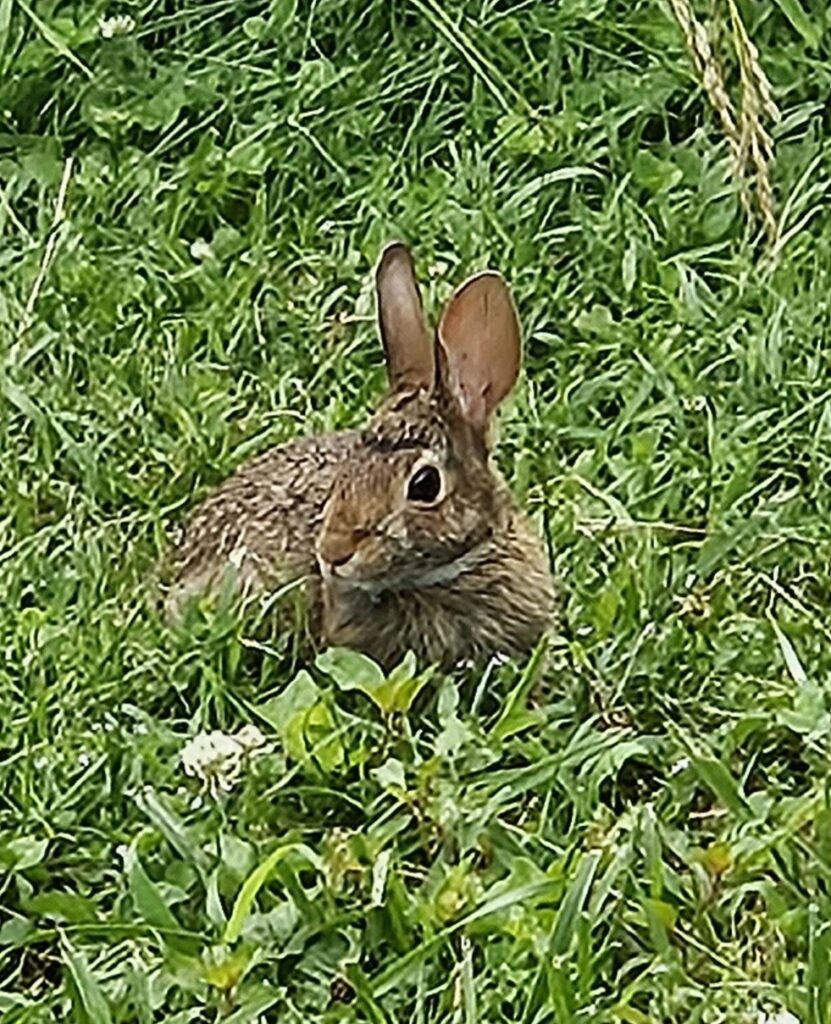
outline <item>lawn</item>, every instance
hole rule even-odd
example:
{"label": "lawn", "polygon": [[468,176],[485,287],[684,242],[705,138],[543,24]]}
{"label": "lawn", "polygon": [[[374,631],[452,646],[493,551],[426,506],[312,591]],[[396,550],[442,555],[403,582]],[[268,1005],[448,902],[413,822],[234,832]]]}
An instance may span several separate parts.
{"label": "lawn", "polygon": [[[828,1023],[831,1019],[831,654],[827,609],[831,600],[831,224],[828,219],[830,46],[823,0],[741,0],[741,12],[782,116],[772,128],[776,235],[742,199],[730,147],[668,3],[651,0],[550,0],[543,2],[147,0],[107,7],[99,0],[0,0],[0,885],[0,1007],[3,1023],[368,1022]],[[384,387],[370,273],[381,244],[396,236],[411,242],[432,312],[467,273],[493,265],[512,283],[526,334],[525,375],[501,417],[497,461],[548,540],[560,590],[561,630],[531,661],[439,676],[418,665],[394,691],[366,664],[335,651],[317,659],[287,616],[208,609],[172,630],[159,613],[155,578],[169,539],[189,508],[248,456],[294,436],[360,423]],[[259,728],[265,742],[218,791],[184,770],[198,733]],[[730,95],[742,88],[727,0],[696,4],[712,22]]]}

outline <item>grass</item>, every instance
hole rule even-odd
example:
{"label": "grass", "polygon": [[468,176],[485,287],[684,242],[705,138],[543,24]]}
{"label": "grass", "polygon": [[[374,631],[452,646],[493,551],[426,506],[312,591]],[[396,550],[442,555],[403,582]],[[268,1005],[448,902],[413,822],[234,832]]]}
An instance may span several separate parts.
{"label": "grass", "polygon": [[[0,0],[0,751],[0,1004],[4,1022],[368,1021],[373,1022],[755,1022],[787,1009],[803,1024],[831,1021],[831,852],[830,747],[831,349],[827,14],[820,0],[760,0],[741,9],[784,116],[775,131],[779,241],[772,253],[742,209],[726,143],[667,6],[654,0],[485,3],[210,0],[198,3]],[[368,273],[381,243],[396,235],[412,241],[433,309],[466,273],[492,263],[512,281],[528,338],[524,384],[502,419],[499,461],[548,536],[562,592],[563,628],[544,661],[416,680],[389,715],[369,666],[295,654],[292,636],[222,614],[166,631],[146,585],[174,523],[246,456],[292,436],[359,423],[383,384]],[[200,729],[236,730],[257,723],[272,745],[218,801],[181,770],[181,750]],[[135,28],[104,39],[98,18],[130,14]]]}

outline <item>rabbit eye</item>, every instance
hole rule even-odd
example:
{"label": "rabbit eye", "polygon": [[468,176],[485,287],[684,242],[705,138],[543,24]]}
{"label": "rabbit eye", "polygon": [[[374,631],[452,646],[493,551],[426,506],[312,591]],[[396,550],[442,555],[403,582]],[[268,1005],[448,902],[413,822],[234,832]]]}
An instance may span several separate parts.
{"label": "rabbit eye", "polygon": [[433,503],[438,499],[442,489],[442,479],[439,471],[434,465],[423,465],[414,472],[409,481],[407,491],[408,500],[421,503]]}

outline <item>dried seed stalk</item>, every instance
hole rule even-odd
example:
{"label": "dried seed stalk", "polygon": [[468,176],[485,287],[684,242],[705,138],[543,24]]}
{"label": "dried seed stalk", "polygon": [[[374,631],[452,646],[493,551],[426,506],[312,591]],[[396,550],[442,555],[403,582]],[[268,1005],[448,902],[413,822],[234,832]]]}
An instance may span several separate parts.
{"label": "dried seed stalk", "polygon": [[668,0],[682,32],[694,67],[711,104],[719,119],[730,150],[731,170],[739,186],[741,202],[747,213],[752,214],[755,204],[770,242],[774,242],[778,233],[770,172],[773,161],[773,142],[763,123],[764,117],[775,121],[779,115],[773,99],[769,81],[761,65],[758,50],[748,34],[734,0],[726,0],[733,42],[738,59],[740,92],[738,111],[727,89],[722,65],[712,45],[706,28],[696,16],[690,0]]}
{"label": "dried seed stalk", "polygon": [[774,159],[773,142],[763,123],[763,116],[775,122],[779,117],[779,111],[773,99],[769,81],[761,65],[758,50],[748,34],[734,0],[727,0],[735,45],[738,57],[742,97],[740,120],[740,142],[744,167],[752,167],[755,179],[757,201],[764,226],[770,242],[774,244],[778,233],[770,171]]}

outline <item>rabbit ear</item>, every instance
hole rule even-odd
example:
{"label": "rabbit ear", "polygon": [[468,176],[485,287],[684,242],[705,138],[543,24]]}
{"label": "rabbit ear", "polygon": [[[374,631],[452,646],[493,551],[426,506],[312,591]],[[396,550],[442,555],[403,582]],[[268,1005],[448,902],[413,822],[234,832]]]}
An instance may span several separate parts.
{"label": "rabbit ear", "polygon": [[466,420],[478,429],[484,429],[494,410],[513,388],[518,375],[521,358],[521,331],[515,306],[509,288],[501,275],[493,271],[486,271],[469,278],[451,298],[444,311],[438,329],[438,340],[442,356],[442,381],[445,388],[453,394]]}
{"label": "rabbit ear", "polygon": [[395,242],[386,246],[380,257],[375,274],[379,324],[387,365],[390,384],[393,390],[402,386],[432,387],[435,376],[435,357],[432,339],[424,319],[422,304],[411,254],[404,244]]}

